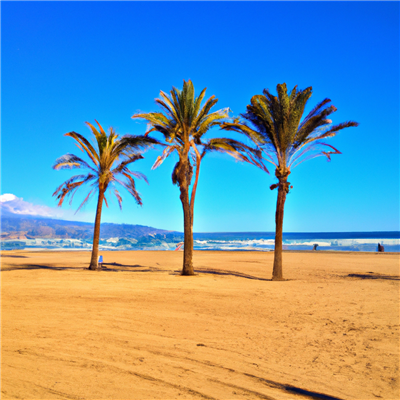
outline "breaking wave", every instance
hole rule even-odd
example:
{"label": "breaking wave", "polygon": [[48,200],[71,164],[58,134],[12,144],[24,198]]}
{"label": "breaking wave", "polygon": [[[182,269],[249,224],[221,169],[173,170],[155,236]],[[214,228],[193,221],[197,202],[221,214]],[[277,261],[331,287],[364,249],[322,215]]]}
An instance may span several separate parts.
{"label": "breaking wave", "polygon": [[[359,237],[341,238],[340,234],[337,235],[333,234],[324,234],[324,236],[332,236],[329,238],[320,238],[316,233],[315,238],[309,237],[313,234],[303,234],[308,237],[286,238],[283,239],[283,246],[284,250],[312,250],[316,244],[317,250],[350,251],[377,251],[378,242],[384,246],[386,252],[400,252],[400,239],[398,233],[396,237],[384,237],[393,235],[377,234],[373,237]],[[267,236],[271,235],[259,233],[259,238],[247,238],[245,233],[242,234],[238,233],[235,238],[224,239],[216,237],[218,234],[214,234],[209,234],[209,238],[198,238],[194,240],[194,249],[199,250],[248,250],[269,251],[274,249],[275,240]],[[205,236],[208,234],[197,234],[197,236]],[[220,234],[222,236],[228,234]],[[302,234],[295,234],[298,236]]]}
{"label": "breaking wave", "polygon": [[[384,246],[385,252],[400,252],[400,232],[358,232],[354,233],[283,233],[283,250],[312,250],[316,245],[317,251],[356,251],[377,252],[378,243]],[[233,251],[273,251],[275,242],[273,232],[247,232],[239,233],[194,233],[194,250]],[[166,236],[149,240],[140,240],[117,237],[106,239],[100,241],[99,249],[103,251],[108,250],[162,250],[167,251],[175,250],[178,244],[183,241],[183,233],[176,232],[170,237]],[[18,239],[6,241],[2,239],[1,246],[2,250],[21,249],[27,248],[41,250],[91,250],[92,244],[90,240],[74,239]]]}

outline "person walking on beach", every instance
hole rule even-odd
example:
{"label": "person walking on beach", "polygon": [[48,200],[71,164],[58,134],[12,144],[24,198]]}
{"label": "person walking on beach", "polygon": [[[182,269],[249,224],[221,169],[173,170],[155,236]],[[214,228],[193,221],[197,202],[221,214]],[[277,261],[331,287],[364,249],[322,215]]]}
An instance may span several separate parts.
{"label": "person walking on beach", "polygon": [[378,252],[384,252],[384,246],[379,243],[378,244]]}

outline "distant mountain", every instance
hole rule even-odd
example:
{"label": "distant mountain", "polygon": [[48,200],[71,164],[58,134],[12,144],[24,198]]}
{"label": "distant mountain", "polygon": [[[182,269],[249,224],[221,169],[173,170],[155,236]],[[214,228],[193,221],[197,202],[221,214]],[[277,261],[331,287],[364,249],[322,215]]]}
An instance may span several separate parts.
{"label": "distant mountain", "polygon": [[[7,212],[1,212],[1,240],[46,238],[51,239],[75,239],[92,240],[93,234],[94,224],[84,222],[60,220],[51,218],[14,214]],[[118,237],[121,238],[136,239],[145,236],[172,234],[172,231],[163,230],[151,227],[139,225],[104,223],[101,226],[101,239],[106,239]]]}

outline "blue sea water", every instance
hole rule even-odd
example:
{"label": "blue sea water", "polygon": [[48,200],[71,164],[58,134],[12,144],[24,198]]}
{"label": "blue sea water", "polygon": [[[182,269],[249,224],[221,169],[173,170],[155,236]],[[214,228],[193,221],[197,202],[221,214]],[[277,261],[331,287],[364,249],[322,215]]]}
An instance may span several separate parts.
{"label": "blue sea water", "polygon": [[[283,233],[283,250],[313,250],[314,245],[318,245],[317,251],[356,251],[377,252],[378,243],[384,246],[385,252],[400,252],[400,231],[390,232],[353,232],[287,233]],[[219,233],[194,233],[194,250],[235,251],[272,251],[274,247],[275,232],[221,232]],[[126,250],[175,250],[177,246],[183,239],[183,233],[173,232],[169,234],[149,235],[146,240],[139,241],[125,238],[116,238],[102,239],[99,246],[99,250],[109,250],[113,251]],[[1,241],[1,249],[6,250],[24,249],[37,250],[92,250],[92,244],[90,240],[70,239],[37,239],[32,239]]]}
{"label": "blue sea water", "polygon": [[[396,231],[390,232],[324,232],[304,233],[296,232],[283,234],[283,250],[313,250],[314,244],[318,244],[317,251],[368,251],[372,252],[377,251],[378,242],[384,246],[385,252],[400,252],[400,232]],[[252,250],[269,251],[274,249],[275,232],[249,232],[237,233],[228,232],[224,233],[194,233],[194,250]]]}

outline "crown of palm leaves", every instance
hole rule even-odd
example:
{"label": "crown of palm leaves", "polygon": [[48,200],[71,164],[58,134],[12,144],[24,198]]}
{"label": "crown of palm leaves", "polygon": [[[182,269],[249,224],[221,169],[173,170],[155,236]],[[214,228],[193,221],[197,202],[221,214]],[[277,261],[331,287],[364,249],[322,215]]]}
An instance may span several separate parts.
{"label": "crown of palm leaves", "polygon": [[[138,205],[142,205],[141,197],[137,191],[134,178],[144,179],[147,183],[147,178],[142,173],[131,171],[128,167],[130,164],[144,157],[139,153],[150,145],[160,143],[151,137],[127,135],[120,138],[111,126],[108,135],[96,119],[97,128],[88,122],[86,122],[95,138],[96,145],[94,146],[82,135],[74,131],[64,134],[73,138],[76,142],[76,146],[90,158],[90,164],[74,154],[66,154],[57,159],[53,165],[53,169],[58,170],[63,169],[84,168],[89,170],[89,173],[76,175],[68,179],[59,186],[52,195],[58,199],[58,206],[61,206],[66,198],[70,198],[70,205],[76,192],[83,184],[89,184],[91,189],[76,211],[77,213],[81,208],[92,196],[98,189],[104,192],[112,185],[118,183],[128,191],[135,199]],[[120,208],[122,208],[122,198],[117,189],[113,186],[112,190],[117,199]],[[108,204],[106,197],[104,197],[107,208]]]}
{"label": "crown of palm leaves", "polygon": [[[313,110],[301,121],[307,102],[312,94],[312,86],[299,91],[296,85],[289,94],[285,83],[277,85],[277,96],[272,95],[268,89],[264,89],[263,95],[256,95],[252,97],[245,113],[241,114],[241,121],[238,117],[232,122],[224,122],[220,128],[230,131],[234,131],[244,134],[258,146],[263,149],[268,161],[280,169],[290,169],[308,159],[320,156],[325,156],[330,160],[330,154],[341,154],[338,149],[320,140],[335,136],[341,129],[358,126],[358,122],[350,121],[336,125],[332,125],[332,120],[326,118],[338,109],[331,104],[331,99],[326,98],[315,106]],[[328,147],[327,151],[323,150]]]}
{"label": "crown of palm leaves", "polygon": [[[149,128],[146,134],[157,131],[163,134],[165,141],[169,144],[155,162],[152,169],[159,167],[167,157],[176,151],[181,156],[188,147],[191,152],[194,163],[198,162],[210,151],[226,152],[239,160],[248,162],[255,160],[260,168],[264,167],[259,156],[258,152],[238,141],[226,138],[203,140],[203,136],[210,128],[220,125],[229,118],[230,108],[224,108],[210,113],[212,107],[219,101],[213,95],[202,105],[206,91],[205,87],[196,98],[192,80],[183,81],[183,87],[181,91],[173,87],[169,95],[160,90],[160,97],[155,100],[164,112],[139,113],[132,116],[132,118],[144,119],[149,122]],[[179,164],[177,163],[173,173],[174,178]],[[197,144],[203,146],[201,151],[197,148]]]}

